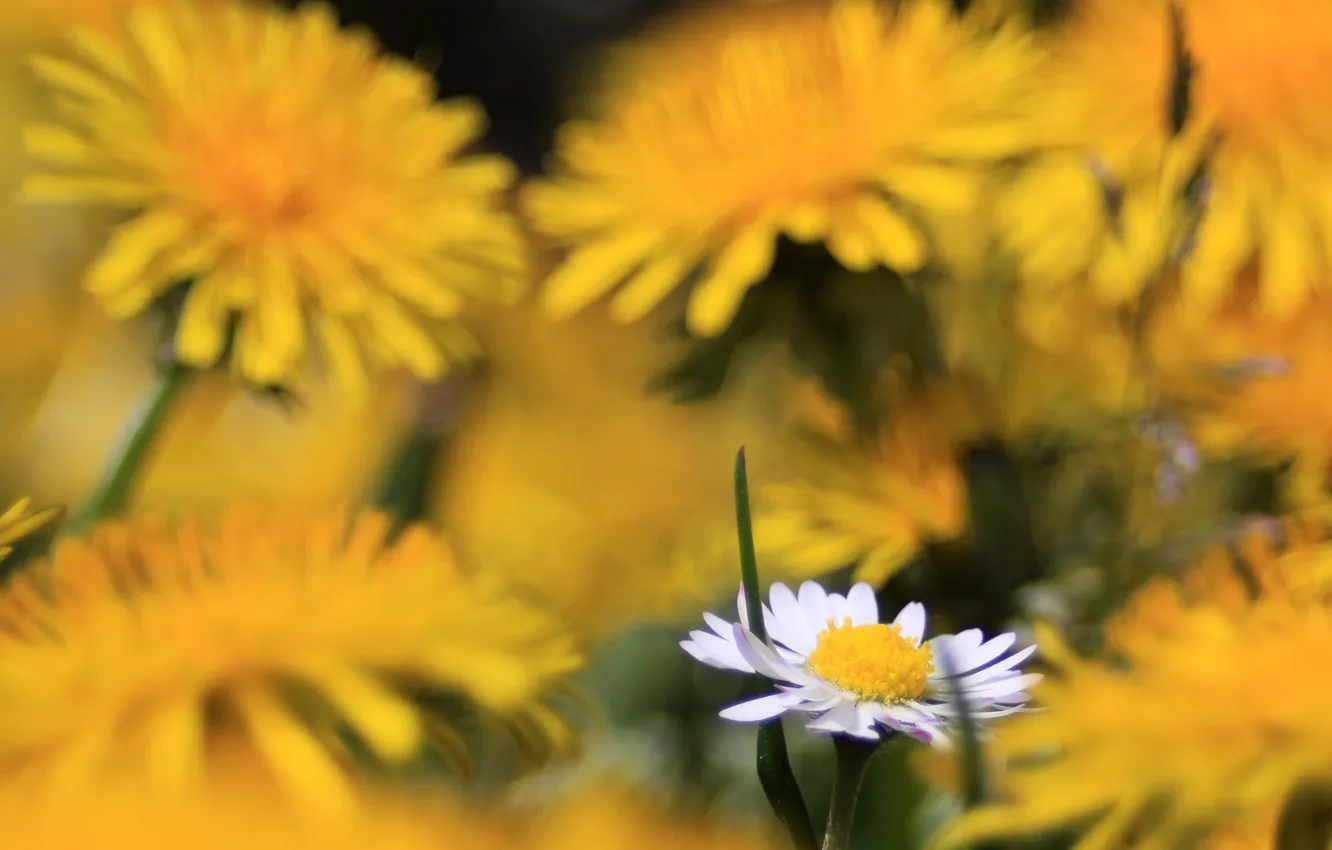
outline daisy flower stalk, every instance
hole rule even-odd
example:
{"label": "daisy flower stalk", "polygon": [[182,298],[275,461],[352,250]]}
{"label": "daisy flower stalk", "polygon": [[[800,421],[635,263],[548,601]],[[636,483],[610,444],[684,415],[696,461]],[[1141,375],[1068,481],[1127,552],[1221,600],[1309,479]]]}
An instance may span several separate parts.
{"label": "daisy flower stalk", "polygon": [[[1023,674],[1018,667],[1036,651],[1033,646],[1008,654],[1017,636],[1007,632],[985,641],[977,628],[925,641],[926,613],[921,603],[908,603],[891,623],[881,623],[873,586],[859,582],[845,595],[827,592],[815,582],[805,582],[796,593],[782,583],[773,584],[762,614],[769,642],[754,637],[743,588],[738,599],[739,622],[732,623],[707,612],[703,616],[711,631],[694,630],[680,646],[698,661],[715,668],[765,676],[777,683],[778,692],[734,705],[720,712],[724,719],[743,722],[763,721],[789,712],[811,716],[806,728],[817,733],[875,741],[897,732],[944,749],[951,746],[949,735],[958,720],[953,698],[956,690],[975,719],[988,720],[1020,712],[1028,700],[1027,689],[1042,678],[1037,674]],[[933,663],[939,654],[946,655],[953,671],[948,677]]]}
{"label": "daisy flower stalk", "polygon": [[85,286],[114,318],[139,314],[167,292],[185,292],[174,330],[174,357],[188,366],[209,367],[227,353],[239,376],[254,386],[288,386],[300,376],[312,335],[336,384],[352,397],[363,397],[370,381],[368,365],[404,368],[423,380],[436,379],[472,345],[453,321],[467,296],[509,297],[521,283],[525,262],[523,243],[502,199],[516,169],[500,156],[462,154],[486,127],[483,111],[470,101],[436,102],[431,76],[405,61],[386,56],[368,34],[340,30],[330,7],[310,3],[293,12],[241,0],[200,3],[174,1],[136,7],[119,33],[78,32],[67,52],[38,55],[32,66],[57,94],[61,120],[27,128],[27,147],[44,167],[26,180],[23,193],[30,200],[92,202],[130,213],[86,273]]}
{"label": "daisy flower stalk", "polygon": [[614,54],[586,116],[561,129],[549,178],[532,182],[524,191],[525,207],[540,232],[572,251],[544,284],[544,302],[552,315],[566,317],[618,289],[610,303],[611,314],[624,323],[642,318],[696,273],[685,316],[694,335],[715,337],[729,326],[748,290],[769,275],[779,237],[825,245],[842,266],[858,272],[882,265],[906,274],[920,269],[932,255],[926,214],[965,211],[975,204],[984,168],[1024,149],[1026,136],[1014,107],[1032,61],[1026,33],[1012,21],[992,26],[957,16],[945,0],[913,0],[889,5],[868,0],[793,0],[761,4],[728,4],[661,28]]}
{"label": "daisy flower stalk", "polygon": [[148,518],[99,524],[83,539],[63,539],[47,563],[34,564],[0,592],[0,765],[30,787],[63,799],[117,776],[142,779],[167,794],[196,788],[218,769],[218,749],[247,755],[294,803],[313,812],[338,815],[356,807],[344,736],[348,732],[384,764],[403,764],[431,743],[446,753],[457,747],[457,736],[431,708],[441,695],[460,696],[485,718],[528,713],[537,727],[551,718],[540,697],[581,662],[573,646],[546,616],[485,583],[462,575],[442,537],[418,525],[391,539],[392,520],[379,512],[330,516],[241,505],[230,508],[213,527],[186,522],[173,526]]}

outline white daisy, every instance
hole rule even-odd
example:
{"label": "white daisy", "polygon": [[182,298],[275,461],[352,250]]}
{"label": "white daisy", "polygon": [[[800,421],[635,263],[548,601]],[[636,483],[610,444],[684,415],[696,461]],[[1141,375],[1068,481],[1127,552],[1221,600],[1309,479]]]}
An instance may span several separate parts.
{"label": "white daisy", "polygon": [[870,584],[856,584],[846,596],[828,593],[815,582],[805,582],[797,595],[781,583],[773,585],[763,614],[770,643],[764,644],[750,630],[743,588],[738,599],[740,623],[731,623],[707,612],[703,617],[713,632],[695,631],[680,646],[696,659],[713,667],[763,675],[778,682],[778,693],[743,702],[721,711],[722,718],[738,721],[762,721],[790,711],[814,714],[808,729],[878,740],[882,730],[895,730],[938,746],[948,746],[948,728],[955,718],[950,682],[934,661],[943,654],[973,718],[990,719],[1021,711],[1029,697],[1026,690],[1040,678],[1039,674],[1023,674],[1016,668],[1035,651],[1035,646],[1004,656],[1017,639],[1011,632],[984,641],[977,628],[923,642],[927,614],[920,602],[906,605],[891,624],[879,623],[877,600]]}

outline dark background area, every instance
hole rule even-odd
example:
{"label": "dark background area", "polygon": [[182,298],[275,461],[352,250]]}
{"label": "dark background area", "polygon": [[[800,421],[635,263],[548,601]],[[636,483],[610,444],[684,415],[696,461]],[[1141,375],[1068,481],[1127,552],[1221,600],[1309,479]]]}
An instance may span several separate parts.
{"label": "dark background area", "polygon": [[[560,120],[580,62],[592,48],[633,32],[655,16],[689,4],[690,0],[331,0],[345,24],[370,26],[389,49],[435,70],[441,96],[473,95],[482,101],[493,124],[486,144],[514,160],[525,173],[537,173]],[[1056,16],[1065,0],[1032,0],[1030,7],[1039,21]],[[959,11],[968,5],[968,0],[952,0]],[[704,5],[725,0],[694,0]]]}
{"label": "dark background area", "polygon": [[592,47],[634,31],[654,15],[682,5],[680,0],[333,0],[345,24],[370,26],[390,50],[434,68],[442,96],[471,95],[480,98],[492,119],[488,145],[512,158],[526,173],[536,172],[559,122],[577,62]]}

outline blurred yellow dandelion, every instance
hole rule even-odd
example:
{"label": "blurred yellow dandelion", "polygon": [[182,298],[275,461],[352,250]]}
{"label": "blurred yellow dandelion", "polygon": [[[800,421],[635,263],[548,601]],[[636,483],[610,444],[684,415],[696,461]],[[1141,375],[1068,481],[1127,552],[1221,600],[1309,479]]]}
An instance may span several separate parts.
{"label": "blurred yellow dandelion", "polygon": [[[130,11],[138,6],[163,5],[174,0],[11,0],[0,6],[0,44],[13,43],[32,43],[48,40],[71,29],[86,28],[108,31],[123,23]],[[208,2],[208,0],[191,0],[195,2]]]}
{"label": "blurred yellow dandelion", "polygon": [[729,324],[747,290],[768,275],[779,233],[803,242],[824,242],[842,265],[858,271],[881,265],[909,273],[925,264],[930,251],[918,210],[964,210],[976,202],[981,166],[1021,149],[1025,137],[1013,115],[1012,102],[1029,62],[1024,33],[1011,26],[983,35],[973,21],[959,21],[941,0],[883,4],[862,0],[744,5],[722,9],[657,32],[612,63],[592,119],[568,123],[560,133],[552,177],[528,186],[525,205],[539,230],[574,250],[544,285],[545,304],[556,316],[574,313],[624,282],[610,309],[622,322],[641,318],[700,267],[706,267],[689,298],[688,325],[699,335],[716,335]]}
{"label": "blurred yellow dandelion", "polygon": [[694,850],[773,850],[783,843],[770,833],[738,824],[669,813],[645,794],[602,782],[537,811],[525,825],[521,846],[527,850],[617,850],[633,848],[644,850],[674,850],[683,846]]}
{"label": "blurred yellow dandelion", "polygon": [[1332,401],[1325,389],[1332,377],[1332,315],[1327,298],[1309,298],[1299,309],[1282,318],[1265,313],[1256,294],[1256,282],[1251,276],[1216,309],[1202,310],[1185,298],[1164,302],[1153,319],[1147,335],[1153,376],[1163,397],[1181,410],[1201,448],[1212,453],[1256,453],[1272,460],[1295,459],[1298,475],[1291,481],[1306,489],[1305,500],[1326,487],[1332,463]]}
{"label": "blurred yellow dandelion", "polygon": [[[1044,139],[1060,150],[1042,158],[1016,183],[1001,212],[1005,237],[1021,258],[1027,283],[1039,291],[1084,278],[1103,299],[1119,304],[1136,297],[1180,250],[1183,291],[1195,303],[1214,303],[1229,291],[1238,272],[1251,265],[1259,271],[1262,308],[1282,315],[1294,310],[1332,274],[1332,179],[1324,165],[1332,154],[1332,124],[1325,115],[1332,84],[1325,70],[1332,61],[1332,6],[1317,0],[1285,0],[1259,5],[1239,0],[1077,0],[1067,22],[1054,29],[1039,115]],[[1187,88],[1172,38],[1171,6],[1180,8],[1180,30],[1193,70]],[[1196,195],[1204,210],[1196,233],[1185,198],[1201,164],[1207,174]]]}
{"label": "blurred yellow dandelion", "polygon": [[329,8],[313,4],[291,13],[242,2],[205,4],[175,3],[137,8],[129,17],[124,39],[84,31],[75,38],[75,56],[42,55],[33,66],[60,95],[63,123],[29,127],[27,146],[50,169],[25,181],[27,198],[99,202],[134,212],[87,273],[86,284],[113,317],[139,313],[159,294],[189,282],[175,338],[178,357],[189,364],[212,365],[228,348],[231,317],[237,317],[234,363],[245,378],[257,384],[281,384],[297,377],[305,360],[307,333],[313,331],[336,381],[351,393],[365,391],[367,358],[382,366],[403,366],[422,378],[437,378],[447,367],[446,353],[462,343],[431,334],[429,320],[450,319],[460,310],[463,294],[507,295],[522,277],[523,250],[517,230],[502,206],[502,194],[515,176],[511,164],[497,156],[459,156],[484,128],[484,113],[470,101],[435,103],[430,76],[406,62],[383,56],[369,35],[340,31]]}
{"label": "blurred yellow dandelion", "polygon": [[49,525],[59,517],[61,509],[57,507],[33,511],[30,499],[25,498],[16,502],[0,515],[0,559],[11,553],[14,544],[37,531]]}
{"label": "blurred yellow dandelion", "polygon": [[494,711],[512,711],[533,700],[539,689],[578,664],[570,645],[529,607],[468,581],[458,572],[442,538],[418,526],[389,543],[390,520],[379,514],[363,514],[350,521],[238,507],[224,514],[214,531],[186,523],[173,530],[147,520],[96,526],[87,540],[59,543],[50,566],[15,580],[0,598],[0,766],[53,793],[79,793],[100,778],[128,769],[164,789],[189,788],[208,775],[216,741],[240,739],[296,802],[322,811],[345,808],[352,798],[335,744],[344,723],[379,758],[392,763],[413,757],[426,740],[428,722],[413,697],[432,690],[463,694]]}
{"label": "blurred yellow dandelion", "polygon": [[348,850],[371,846],[388,850],[424,850],[446,846],[463,846],[480,850],[499,850],[510,845],[508,829],[453,802],[377,788],[367,791],[358,810],[336,820],[310,818],[292,810],[286,801],[272,795],[266,785],[250,774],[237,772],[212,778],[207,788],[168,798],[136,782],[104,782],[74,800],[51,800],[34,795],[31,789],[9,784],[0,789],[0,816],[7,822],[12,845],[30,850],[63,850],[96,846],[114,850],[168,850],[185,847],[195,850],[233,850],[242,846],[254,850]]}
{"label": "blurred yellow dandelion", "polygon": [[874,439],[858,439],[842,428],[832,432],[809,431],[793,458],[788,480],[761,488],[756,531],[757,544],[788,572],[795,575],[819,575],[856,563],[856,580],[879,586],[929,541],[954,538],[965,530],[967,519],[966,480],[955,453],[962,440],[974,434],[979,422],[968,385],[960,383],[930,387],[900,399]]}
{"label": "blurred yellow dandelion", "polygon": [[1332,684],[1317,672],[1332,649],[1332,609],[1276,589],[1253,598],[1226,558],[1214,554],[1183,586],[1157,582],[1144,589],[1109,631],[1115,658],[1081,660],[1048,628],[1040,637],[1041,652],[1058,670],[1034,688],[1033,699],[1046,710],[1017,718],[1000,732],[995,748],[1007,760],[1006,799],[971,811],[942,833],[935,847],[950,848],[988,837],[1021,834],[1091,822],[1081,847],[1110,848],[1128,842],[1173,847],[1186,836],[1264,816],[1303,784],[1332,770]]}

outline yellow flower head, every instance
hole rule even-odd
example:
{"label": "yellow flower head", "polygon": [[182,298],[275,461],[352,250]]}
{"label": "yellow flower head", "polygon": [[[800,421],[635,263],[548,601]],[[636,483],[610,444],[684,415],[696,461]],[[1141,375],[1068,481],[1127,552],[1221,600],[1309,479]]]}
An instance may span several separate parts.
{"label": "yellow flower head", "polygon": [[0,560],[11,553],[14,544],[50,524],[60,516],[62,509],[57,507],[35,511],[31,510],[31,500],[26,498],[16,502],[0,515]]}
{"label": "yellow flower head", "polygon": [[190,364],[211,365],[234,343],[236,367],[253,384],[282,384],[296,378],[305,360],[307,327],[312,330],[337,381],[352,393],[365,390],[365,358],[428,378],[440,376],[457,341],[431,336],[426,321],[454,317],[465,293],[505,293],[522,277],[521,239],[500,201],[515,172],[508,162],[496,156],[459,157],[484,128],[484,115],[473,102],[435,103],[430,76],[406,62],[383,56],[369,35],[340,31],[330,9],[313,4],[291,13],[244,2],[193,4],[179,0],[164,7],[146,6],[131,12],[123,38],[81,32],[72,57],[49,55],[34,59],[35,68],[61,95],[63,123],[30,127],[26,143],[50,169],[25,181],[28,198],[98,201],[134,212],[88,271],[86,285],[114,317],[137,314],[163,292],[190,282],[175,337],[177,357]]}
{"label": "yellow flower head", "polygon": [[996,749],[1007,759],[1006,800],[971,811],[943,833],[937,847],[949,848],[987,837],[1019,834],[1091,821],[1082,847],[1104,848],[1136,843],[1167,847],[1201,831],[1263,817],[1308,780],[1327,776],[1332,767],[1332,683],[1318,673],[1332,649],[1332,607],[1284,589],[1270,559],[1251,559],[1259,592],[1256,598],[1228,558],[1214,553],[1182,585],[1160,582],[1145,587],[1108,631],[1114,659],[1077,658],[1049,629],[1040,638],[1042,655],[1059,669],[1034,689],[1034,698],[1046,710],[1017,718],[999,733]]}
{"label": "yellow flower head", "polygon": [[[1041,116],[1044,136],[1059,151],[1043,158],[1015,186],[1004,214],[1006,238],[1021,256],[1027,281],[1038,289],[1062,285],[1085,274],[1098,295],[1117,304],[1135,297],[1181,248],[1184,293],[1191,301],[1213,303],[1229,290],[1237,272],[1253,263],[1259,270],[1263,309],[1288,314],[1332,272],[1332,209],[1325,202],[1332,185],[1325,163],[1332,154],[1332,124],[1325,113],[1332,85],[1323,71],[1332,60],[1332,7],[1320,0],[1283,0],[1262,4],[1236,0],[1077,0],[1068,21],[1052,34]],[[1195,235],[1189,183],[1203,164],[1207,178],[1194,199],[1201,202],[1202,218]],[[1179,33],[1189,58],[1187,69],[1178,58],[1171,19],[1171,6],[1179,6]]]}
{"label": "yellow flower head", "polygon": [[240,740],[296,802],[325,810],[346,808],[351,791],[336,753],[339,728],[345,726],[386,763],[412,758],[432,729],[418,699],[438,691],[459,692],[498,712],[521,709],[540,688],[578,663],[570,648],[532,609],[464,579],[439,536],[417,526],[388,543],[389,519],[366,513],[349,522],[236,507],[222,517],[215,530],[187,524],[169,530],[150,520],[96,526],[87,540],[61,542],[50,564],[12,582],[0,599],[0,765],[55,794],[79,793],[102,777],[129,770],[166,789],[188,788],[207,776],[218,742]]}
{"label": "yellow flower head", "polygon": [[1332,311],[1326,298],[1311,299],[1289,316],[1279,318],[1264,312],[1250,286],[1236,292],[1215,310],[1200,311],[1184,298],[1167,303],[1152,320],[1149,336],[1151,367],[1165,399],[1179,406],[1202,448],[1215,452],[1259,452],[1275,459],[1292,458],[1320,484],[1332,459],[1332,400],[1324,389],[1332,378]]}
{"label": "yellow flower head", "polygon": [[335,820],[312,818],[293,810],[287,801],[271,794],[265,784],[246,772],[231,772],[213,777],[205,789],[166,797],[136,782],[105,782],[70,800],[54,800],[33,794],[31,789],[9,783],[0,789],[0,815],[9,824],[11,845],[26,850],[65,850],[96,846],[114,850],[174,850],[185,846],[197,850],[235,850],[241,846],[257,850],[351,850],[367,846],[392,850],[424,850],[446,846],[463,846],[480,850],[498,850],[511,846],[505,829],[452,802],[378,789],[367,790],[357,811]]}
{"label": "yellow flower head", "polygon": [[857,561],[856,580],[880,586],[928,541],[955,537],[964,531],[967,520],[967,494],[964,474],[955,455],[960,442],[978,433],[977,401],[969,384],[958,382],[928,388],[902,397],[892,408],[888,420],[874,440],[855,439],[841,426],[831,433],[812,431],[806,435],[788,481],[763,487],[756,527],[756,544],[794,575],[821,575]]}
{"label": "yellow flower head", "polygon": [[545,304],[553,313],[567,316],[625,282],[610,306],[617,319],[631,322],[647,313],[697,268],[704,269],[688,303],[689,326],[700,335],[716,335],[730,323],[746,291],[769,274],[779,233],[803,242],[824,242],[842,265],[860,271],[881,264],[904,272],[920,268],[930,252],[917,212],[966,209],[976,201],[979,166],[1020,149],[1023,137],[1009,111],[1028,61],[1023,33],[1007,27],[983,36],[975,21],[958,21],[943,0],[883,4],[865,0],[796,1],[728,6],[656,33],[612,65],[592,118],[567,124],[559,137],[552,177],[527,187],[526,206],[538,229],[574,250],[545,284]]}
{"label": "yellow flower head", "polygon": [[0,6],[0,45],[44,41],[62,30],[78,28],[92,28],[107,31],[121,23],[131,9],[141,5],[160,4],[171,0],[12,0]]}
{"label": "yellow flower head", "polygon": [[694,850],[770,850],[782,844],[775,837],[756,829],[667,812],[644,794],[601,781],[539,811],[525,825],[523,843],[513,845],[528,850],[671,850],[684,847]]}
{"label": "yellow flower head", "polygon": [[680,405],[646,390],[650,380],[667,369],[678,354],[675,345],[639,327],[615,324],[603,313],[589,311],[562,322],[552,322],[534,305],[517,309],[497,308],[477,324],[488,354],[487,380],[452,438],[456,452],[436,485],[441,519],[464,563],[477,563],[561,613],[579,634],[600,639],[632,622],[681,616],[733,585],[739,567],[729,470],[737,447],[745,444],[756,467],[781,455],[774,438],[784,407],[782,396],[756,380],[708,405]]}

